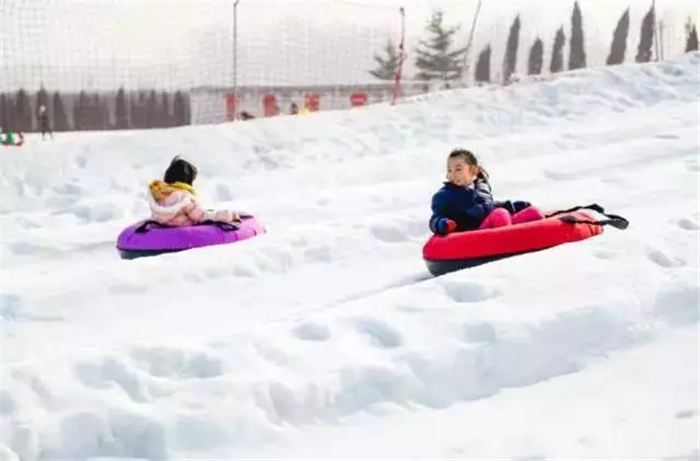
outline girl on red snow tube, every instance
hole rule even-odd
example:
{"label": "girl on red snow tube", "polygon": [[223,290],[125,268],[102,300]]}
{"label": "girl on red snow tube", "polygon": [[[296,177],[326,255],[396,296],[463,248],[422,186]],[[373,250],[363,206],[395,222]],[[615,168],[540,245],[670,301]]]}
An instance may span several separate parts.
{"label": "girl on red snow tube", "polygon": [[193,183],[197,175],[197,168],[185,160],[175,156],[165,173],[164,180],[155,180],[150,183],[148,197],[151,213],[150,219],[136,223],[123,230],[118,238],[117,248],[123,258],[128,259],[212,245],[229,243],[246,239],[265,232],[263,226],[252,216],[238,213],[228,210],[204,210],[197,200]]}
{"label": "girl on red snow tube", "polygon": [[597,205],[578,207],[546,215],[538,208],[525,201],[494,201],[488,179],[488,174],[478,163],[476,156],[470,150],[456,149],[449,154],[447,161],[447,180],[432,199],[432,215],[429,222],[430,229],[434,234],[424,246],[423,255],[429,270],[434,276],[515,255],[552,247],[564,243],[585,239],[602,233],[602,225],[610,224],[620,229],[626,228],[628,223],[625,219],[614,215],[605,215],[609,220],[596,221],[589,215],[578,210],[586,208],[605,214],[603,209]]}

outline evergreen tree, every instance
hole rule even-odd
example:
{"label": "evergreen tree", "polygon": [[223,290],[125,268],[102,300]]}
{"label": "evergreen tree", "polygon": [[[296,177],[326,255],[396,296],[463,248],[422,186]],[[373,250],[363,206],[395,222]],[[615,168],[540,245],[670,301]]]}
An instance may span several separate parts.
{"label": "evergreen tree", "polygon": [[137,100],[137,94],[131,92],[130,97],[130,120],[131,120],[130,124],[131,128],[141,128],[140,123],[139,116],[139,112]]}
{"label": "evergreen tree", "polygon": [[33,129],[33,117],[29,97],[25,89],[19,89],[15,99],[15,117],[16,130],[24,132],[31,132]]}
{"label": "evergreen tree", "polygon": [[105,130],[109,128],[109,119],[108,108],[107,108],[104,100],[100,97],[99,93],[94,93],[92,100],[91,109],[92,121],[92,125],[93,129],[101,130]]}
{"label": "evergreen tree", "polygon": [[94,120],[93,99],[92,95],[86,93],[86,95],[81,105],[81,125],[83,130],[92,130],[94,127]]}
{"label": "evergreen tree", "polygon": [[115,128],[120,130],[129,129],[129,123],[127,106],[126,95],[123,87],[120,87],[118,91],[116,96],[115,107]]}
{"label": "evergreen tree", "polygon": [[490,71],[491,49],[490,45],[487,45],[480,53],[478,57],[476,66],[475,71],[475,82],[482,82],[486,83],[490,82]]}
{"label": "evergreen tree", "polygon": [[131,108],[132,126],[133,128],[142,129],[147,127],[146,100],[145,94],[141,90],[137,93],[132,93],[131,100]]}
{"label": "evergreen tree", "polygon": [[3,131],[12,131],[15,129],[14,118],[14,111],[12,97],[10,94],[0,93],[0,127],[2,127]]}
{"label": "evergreen tree", "polygon": [[550,65],[550,73],[557,73],[563,71],[563,50],[565,43],[566,37],[562,26],[556,33],[553,48]]}
{"label": "evergreen tree", "polygon": [[188,117],[188,111],[186,107],[185,98],[181,91],[177,91],[175,94],[173,106],[174,124],[176,126],[180,126],[189,124]]}
{"label": "evergreen tree", "polygon": [[114,128],[111,118],[111,114],[109,100],[108,98],[102,97],[100,100],[100,117],[102,129],[107,130]]}
{"label": "evergreen tree", "polygon": [[503,65],[503,83],[507,83],[512,75],[515,71],[517,63],[517,56],[519,43],[520,21],[519,15],[517,15],[512,25],[511,26],[507,42]]}
{"label": "evergreen tree", "polygon": [[140,122],[140,128],[148,128],[147,100],[146,95],[144,91],[139,91],[138,96],[138,115]]}
{"label": "evergreen tree", "polygon": [[445,81],[460,79],[462,68],[461,63],[462,57],[466,51],[466,47],[453,49],[454,35],[459,30],[458,26],[447,29],[443,26],[444,13],[439,10],[435,10],[427,27],[428,31],[432,36],[428,42],[421,40],[420,47],[416,50],[417,58],[415,63],[420,71],[415,78],[419,80],[434,80],[439,79]]}
{"label": "evergreen tree", "polygon": [[629,7],[620,18],[614,32],[609,55],[608,56],[606,61],[607,65],[623,64],[625,58],[626,48],[629,29]]}
{"label": "evergreen tree", "polygon": [[95,130],[100,128],[99,123],[99,95],[96,94],[88,95],[87,105],[84,116],[86,128],[90,130]]}
{"label": "evergreen tree", "polygon": [[187,93],[183,95],[184,99],[184,125],[190,125],[191,123],[191,113],[190,98],[189,93]]}
{"label": "evergreen tree", "polygon": [[161,126],[156,91],[151,89],[150,95],[146,104],[146,108],[147,128],[155,128]]}
{"label": "evergreen tree", "polygon": [[575,2],[572,17],[572,29],[570,41],[569,70],[572,70],[586,67],[586,57],[584,47],[584,39],[581,10],[578,2]]}
{"label": "evergreen tree", "polygon": [[75,103],[73,108],[74,128],[76,130],[84,130],[89,129],[89,118],[90,102],[87,93],[82,89],[79,94],[77,103]]}
{"label": "evergreen tree", "polygon": [[541,39],[537,38],[533,44],[530,50],[528,60],[528,75],[537,75],[541,74],[543,66],[544,51],[543,47],[543,43]]}
{"label": "evergreen tree", "polygon": [[685,50],[686,52],[695,51],[699,50],[698,35],[697,30],[695,24],[694,25],[689,17],[686,26],[686,45]]}
{"label": "evergreen tree", "polygon": [[376,69],[369,71],[371,75],[381,80],[393,80],[398,70],[399,64],[399,56],[396,45],[389,38],[384,48],[385,57],[380,56],[375,54],[374,57],[378,67]]}
{"label": "evergreen tree", "polygon": [[163,90],[161,97],[161,103],[162,127],[168,127],[172,126],[172,114],[170,109],[169,96],[167,92]]}
{"label": "evergreen tree", "polygon": [[70,129],[67,115],[63,101],[60,94],[57,90],[53,96],[53,123],[54,131],[61,132],[67,131]]}
{"label": "evergreen tree", "polygon": [[643,63],[651,61],[652,53],[652,47],[654,35],[655,12],[653,7],[651,7],[643,19],[637,54],[635,60],[639,63]]}

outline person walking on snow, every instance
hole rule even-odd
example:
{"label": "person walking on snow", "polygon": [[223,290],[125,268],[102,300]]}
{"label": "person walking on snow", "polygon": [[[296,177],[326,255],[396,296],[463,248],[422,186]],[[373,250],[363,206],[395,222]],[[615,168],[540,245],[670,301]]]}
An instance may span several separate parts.
{"label": "person walking on snow", "polygon": [[40,105],[38,112],[38,119],[41,132],[42,136],[42,141],[47,134],[53,139],[53,135],[50,128],[50,123],[47,109],[45,105]]}

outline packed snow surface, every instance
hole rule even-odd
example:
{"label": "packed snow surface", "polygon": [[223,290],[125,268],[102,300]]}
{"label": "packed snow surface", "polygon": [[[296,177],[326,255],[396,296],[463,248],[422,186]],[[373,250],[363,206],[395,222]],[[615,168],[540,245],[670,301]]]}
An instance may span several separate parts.
{"label": "packed snow surface", "polygon": [[[219,125],[144,131],[57,134],[53,142],[31,135],[23,147],[0,149],[1,307],[0,453],[3,460],[69,459],[400,458],[506,459],[511,460],[616,459],[686,460],[700,457],[698,383],[700,54],[675,61],[570,72],[545,81],[524,80],[510,86],[448,91],[388,105]],[[595,202],[631,221],[627,231],[611,229],[594,238],[434,278],[426,270],[420,250],[427,239],[431,196],[442,184],[447,153],[456,146],[472,149],[490,173],[496,199],[525,199],[549,211]],[[199,167],[198,196],[208,205],[252,212],[266,225],[267,234],[239,243],[129,261],[118,258],[115,240],[121,229],[149,215],[145,197],[148,181],[160,177],[173,155],[182,155]]]}

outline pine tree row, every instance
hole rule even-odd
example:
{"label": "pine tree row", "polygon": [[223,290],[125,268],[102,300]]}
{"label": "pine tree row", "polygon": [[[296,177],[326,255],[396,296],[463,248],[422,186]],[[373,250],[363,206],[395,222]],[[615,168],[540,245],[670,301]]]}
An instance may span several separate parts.
{"label": "pine tree row", "polygon": [[45,106],[49,111],[54,131],[125,129],[159,128],[177,126],[189,124],[190,116],[189,97],[179,90],[173,94],[166,92],[157,93],[156,91],[127,93],[122,87],[114,97],[107,97],[103,94],[82,91],[78,94],[63,95],[57,90],[51,98],[46,89],[42,88],[37,93],[33,100],[25,89],[21,89],[14,93],[0,93],[0,126],[6,131],[15,131],[30,132],[38,129],[36,115],[40,106]]}
{"label": "pine tree row", "polygon": [[[423,81],[438,80],[445,82],[462,79],[465,68],[463,64],[467,47],[455,48],[455,35],[460,27],[447,27],[444,23],[444,12],[435,10],[426,28],[431,39],[419,41],[414,63],[419,70],[414,79]],[[571,19],[571,32],[569,47],[568,70],[586,68],[586,58],[582,15],[578,2],[575,1]],[[628,8],[620,18],[614,32],[609,54],[606,60],[607,65],[622,64],[625,60],[630,21]],[[516,69],[521,23],[519,14],[512,23],[507,40],[501,75],[503,84],[509,82]],[[654,9],[650,8],[643,18],[635,61],[640,63],[651,61],[654,35]],[[385,56],[374,55],[378,67],[369,73],[375,77],[384,80],[393,80],[397,71],[399,60],[396,46],[389,40],[384,49]],[[549,66],[549,73],[556,73],[564,70],[564,49],[566,42],[566,36],[562,25],[555,34]],[[487,44],[478,55],[473,79],[477,82],[491,82],[492,77],[491,66],[492,48]],[[528,75],[538,75],[543,72],[544,62],[544,42],[537,37],[531,46],[528,54],[527,71]],[[696,27],[689,19],[686,25],[686,52],[698,50],[698,37]]]}

